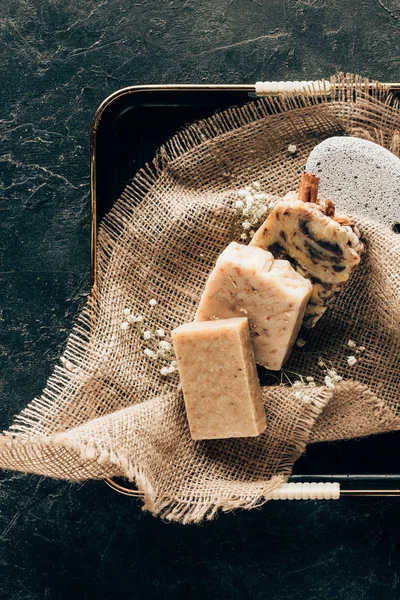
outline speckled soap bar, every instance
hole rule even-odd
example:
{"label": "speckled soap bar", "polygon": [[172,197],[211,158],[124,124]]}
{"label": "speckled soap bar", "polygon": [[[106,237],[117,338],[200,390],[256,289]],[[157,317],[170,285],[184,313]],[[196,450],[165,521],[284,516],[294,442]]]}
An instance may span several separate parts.
{"label": "speckled soap bar", "polygon": [[247,317],[207,322],[195,322],[181,325],[171,333],[176,356],[191,435],[194,440],[245,437],[253,437],[258,435],[266,428],[266,419],[249,331]]}
{"label": "speckled soap bar", "polygon": [[400,222],[400,159],[391,152],[377,144],[370,141],[351,137],[331,137],[316,146],[309,155],[305,170],[320,177],[319,196],[324,199],[329,198],[334,202],[338,212],[368,217],[391,227]]}
{"label": "speckled soap bar", "polygon": [[274,260],[272,253],[257,247],[247,246],[232,242],[220,255],[207,282],[194,320],[203,321],[242,316],[246,316],[249,322],[256,362],[271,370],[279,370],[287,358],[298,334],[312,289],[310,281],[297,273],[287,260]]}

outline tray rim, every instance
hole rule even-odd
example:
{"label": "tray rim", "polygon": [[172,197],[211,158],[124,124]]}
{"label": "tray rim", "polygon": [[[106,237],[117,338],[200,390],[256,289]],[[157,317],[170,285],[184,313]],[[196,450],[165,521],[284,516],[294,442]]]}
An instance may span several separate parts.
{"label": "tray rim", "polygon": [[91,231],[90,236],[91,240],[90,251],[91,277],[91,287],[95,284],[97,271],[97,260],[95,251],[97,240],[97,183],[96,178],[97,174],[96,157],[98,127],[100,123],[104,111],[115,101],[126,95],[135,94],[152,91],[169,91],[173,92],[180,91],[184,92],[189,91],[197,91],[201,92],[214,91],[241,91],[245,93],[255,93],[255,85],[249,84],[144,84],[124,87],[117,90],[105,98],[98,106],[94,114],[90,128],[90,177],[91,199]]}
{"label": "tray rim", "polygon": [[[91,252],[90,256],[91,272],[91,288],[94,284],[96,279],[97,266],[97,262],[95,250],[97,238],[97,213],[96,164],[97,132],[100,121],[105,110],[116,100],[128,94],[138,94],[151,91],[170,91],[174,92],[179,91],[185,92],[190,91],[197,91],[201,92],[214,91],[234,91],[252,94],[258,97],[256,90],[256,84],[190,84],[180,83],[178,84],[142,84],[127,86],[119,89],[104,98],[98,106],[93,116],[90,128],[90,176],[91,198]],[[381,85],[386,88],[388,94],[395,91],[400,91],[400,82],[381,82]],[[294,83],[290,81],[280,81],[275,83],[277,88],[282,87],[282,93],[284,93],[284,87],[286,83]],[[271,95],[279,95],[279,92],[270,94]],[[272,82],[262,82],[267,84]],[[346,87],[346,83],[342,84]]]}
{"label": "tray rim", "polygon": [[[105,111],[111,104],[125,95],[164,91],[181,92],[195,91],[204,92],[212,91],[217,92],[242,92],[256,95],[256,84],[142,84],[123,87],[104,98],[95,111],[90,128],[90,186],[91,190],[90,199],[91,214],[90,251],[91,276],[90,278],[91,288],[96,284],[97,268],[96,248],[97,238],[97,173],[96,156],[98,127]],[[329,474],[292,475],[289,481],[294,482],[310,481],[315,482],[336,482],[340,484],[353,480],[359,480],[362,485],[340,490],[340,496],[365,497],[400,496],[400,473],[398,474],[370,474],[366,475],[358,474]],[[110,478],[105,478],[104,482],[112,489],[120,494],[132,497],[143,497],[136,489],[122,486]],[[365,489],[365,485],[372,481],[396,483],[389,488],[379,489]],[[382,85],[386,87],[388,92],[400,90],[400,82],[383,82]]]}

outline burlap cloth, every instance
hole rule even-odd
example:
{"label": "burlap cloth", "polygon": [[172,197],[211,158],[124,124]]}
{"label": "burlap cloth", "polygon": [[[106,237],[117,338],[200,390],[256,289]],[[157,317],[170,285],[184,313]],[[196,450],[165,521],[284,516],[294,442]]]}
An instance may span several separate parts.
{"label": "burlap cloth", "polygon": [[[56,367],[42,396],[22,411],[0,441],[0,467],[71,480],[124,476],[135,482],[144,497],[144,508],[173,521],[196,522],[213,516],[218,509],[250,508],[269,500],[272,491],[290,476],[292,466],[309,442],[344,439],[399,429],[400,321],[400,237],[377,223],[357,219],[368,253],[343,292],[314,329],[305,347],[295,349],[286,369],[315,378],[319,385],[300,398],[291,386],[269,385],[262,390],[269,421],[266,431],[257,438],[194,442],[190,438],[178,376],[160,377],[160,363],[145,356],[141,329],[164,328],[167,341],[172,328],[193,318],[205,281],[218,255],[229,242],[237,190],[255,180],[269,193],[279,196],[296,187],[310,151],[322,140],[332,135],[354,135],[375,141],[399,155],[400,126],[399,111],[389,100],[379,85],[348,76],[346,90],[338,77],[339,86],[323,101],[307,96],[259,100],[241,108],[233,108],[185,129],[162,148],[154,162],[134,178],[100,228],[97,253],[98,261],[97,284],[70,337],[62,365]],[[318,362],[320,356],[345,378],[332,390],[324,385]],[[367,348],[354,368],[347,365],[349,337]],[[125,307],[143,318],[143,323],[121,330]],[[289,143],[298,146],[296,155],[288,154]],[[152,308],[148,301],[157,299],[157,306]]]}

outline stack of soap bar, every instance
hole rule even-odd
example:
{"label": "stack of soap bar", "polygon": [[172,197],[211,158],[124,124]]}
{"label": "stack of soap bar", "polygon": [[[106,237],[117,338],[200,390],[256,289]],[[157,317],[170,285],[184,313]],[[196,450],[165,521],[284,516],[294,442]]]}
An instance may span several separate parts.
{"label": "stack of soap bar", "polygon": [[257,436],[266,428],[266,419],[249,331],[247,318],[235,318],[209,322],[195,322],[181,325],[172,332],[172,336],[186,408],[187,415],[192,438],[196,440]]}
{"label": "stack of soap bar", "polygon": [[287,260],[275,260],[271,253],[260,248],[242,245],[232,242],[221,254],[208,280],[195,317],[195,321],[206,321],[243,316],[248,318],[251,336],[254,348],[256,362],[272,370],[279,370],[288,356],[297,336],[312,289],[311,282],[295,271]]}

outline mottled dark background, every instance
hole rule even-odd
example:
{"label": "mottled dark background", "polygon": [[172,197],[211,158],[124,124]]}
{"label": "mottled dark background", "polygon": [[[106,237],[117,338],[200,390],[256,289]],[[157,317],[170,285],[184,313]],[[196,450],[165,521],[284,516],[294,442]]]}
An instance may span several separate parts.
{"label": "mottled dark background", "polygon": [[[0,426],[7,427],[15,413],[41,392],[89,290],[89,127],[94,111],[102,99],[119,87],[140,83],[201,82],[252,83],[260,79],[308,79],[328,76],[338,70],[357,72],[385,81],[398,81],[400,61],[399,39],[400,5],[398,0],[170,0],[127,1],[0,0],[2,149],[1,156],[2,217],[0,222],[2,247],[1,284],[1,389]],[[76,485],[29,476],[0,474],[0,599],[86,599],[258,599],[395,599],[400,597],[400,499],[351,499],[334,502],[274,502],[258,510],[221,516],[215,522],[186,527],[164,523],[142,513],[135,501],[115,494],[101,482]]]}

